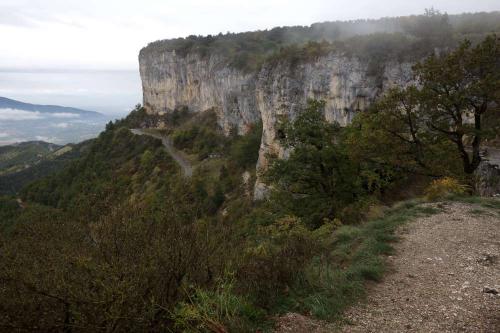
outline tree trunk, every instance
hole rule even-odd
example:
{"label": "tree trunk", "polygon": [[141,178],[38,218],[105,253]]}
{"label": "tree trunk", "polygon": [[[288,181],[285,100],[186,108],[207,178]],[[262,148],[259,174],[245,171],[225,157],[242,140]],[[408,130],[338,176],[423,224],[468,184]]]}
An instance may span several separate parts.
{"label": "tree trunk", "polygon": [[476,113],[474,114],[475,128],[475,134],[474,139],[472,145],[472,158],[471,167],[473,173],[478,167],[481,162],[480,150],[481,140],[481,114]]}

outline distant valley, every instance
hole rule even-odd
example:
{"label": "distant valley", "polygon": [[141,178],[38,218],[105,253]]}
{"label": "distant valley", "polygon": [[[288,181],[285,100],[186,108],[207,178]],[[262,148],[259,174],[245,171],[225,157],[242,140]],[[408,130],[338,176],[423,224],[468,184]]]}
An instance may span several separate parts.
{"label": "distant valley", "polygon": [[22,102],[7,98],[0,97],[0,145],[7,145],[20,142],[33,141],[44,141],[56,144],[76,143],[88,139],[95,137],[104,127],[105,123],[111,119],[100,113],[76,108],[53,105],[39,105]]}
{"label": "distant valley", "polygon": [[41,141],[30,141],[10,145],[0,146],[0,195],[13,194],[17,193],[21,188],[35,180],[61,170],[67,163],[79,157],[89,141],[78,144],[68,144],[63,146]]}

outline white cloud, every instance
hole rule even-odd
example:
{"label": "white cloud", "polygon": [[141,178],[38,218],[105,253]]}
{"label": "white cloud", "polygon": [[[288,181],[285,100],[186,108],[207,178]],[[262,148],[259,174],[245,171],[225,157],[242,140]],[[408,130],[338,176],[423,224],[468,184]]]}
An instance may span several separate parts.
{"label": "white cloud", "polygon": [[60,123],[57,123],[52,125],[53,127],[65,129],[65,128],[69,128],[71,125],[71,124],[64,122]]}
{"label": "white cloud", "polygon": [[0,138],[5,138],[9,136],[9,134],[4,132],[0,132]]}
{"label": "white cloud", "polygon": [[66,113],[62,112],[64,113],[50,113],[50,116],[56,118],[79,118],[80,116],[79,114],[71,113]]}
{"label": "white cloud", "polygon": [[35,112],[20,110],[8,108],[2,108],[4,109],[0,109],[0,120],[8,121],[12,121],[33,120],[42,119],[43,117],[40,112],[37,111]]}
{"label": "white cloud", "polygon": [[[9,108],[0,108],[0,120],[9,121],[37,120],[42,119],[46,119],[47,117],[63,119],[79,119],[81,115],[67,112],[49,113],[41,113],[38,111],[28,111]],[[62,123],[67,125],[61,125],[66,127],[70,124]]]}
{"label": "white cloud", "polygon": [[35,136],[35,139],[39,141],[43,141],[52,143],[56,143],[60,140],[56,137],[39,136]]}
{"label": "white cloud", "polygon": [[16,143],[27,141],[29,141],[25,138],[9,138],[11,139],[4,140],[0,140],[0,146],[6,145],[10,145]]}
{"label": "white cloud", "polygon": [[137,68],[137,56],[141,47],[154,40],[198,34],[203,35],[229,31],[236,32],[286,25],[307,25],[319,21],[406,15],[422,13],[424,9],[432,7],[451,13],[500,10],[500,2],[496,0],[426,0],[412,1],[390,0],[359,0],[349,3],[339,0],[255,0],[251,1],[235,0],[148,0],[142,1],[134,0],[0,0],[0,33],[2,37],[0,48],[0,63],[5,67],[110,68]]}

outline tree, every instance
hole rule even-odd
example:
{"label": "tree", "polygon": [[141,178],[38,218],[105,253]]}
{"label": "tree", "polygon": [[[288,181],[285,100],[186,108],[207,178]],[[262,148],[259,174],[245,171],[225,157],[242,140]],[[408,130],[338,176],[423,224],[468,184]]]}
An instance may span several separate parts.
{"label": "tree", "polygon": [[[440,176],[449,173],[464,173],[470,176],[481,163],[480,149],[485,138],[494,137],[496,127],[484,124],[485,117],[498,119],[498,106],[500,102],[500,43],[496,36],[492,35],[475,47],[465,40],[456,51],[440,56],[434,55],[413,67],[417,83],[404,88],[397,88],[390,91],[373,105],[371,112],[358,116],[350,130],[358,135],[351,137],[350,142],[363,148],[356,148],[372,158],[378,158],[391,165],[398,165],[406,171],[436,176]],[[457,160],[461,165],[461,171],[453,170]]]}
{"label": "tree", "polygon": [[460,162],[454,149],[442,136],[437,136],[429,130],[420,108],[419,91],[414,85],[405,89],[397,88],[389,90],[385,96],[374,103],[369,111],[358,115],[344,133],[344,142],[351,158],[361,165],[361,175],[369,191],[382,191],[394,181],[417,175],[429,176],[454,175],[461,172]]}
{"label": "tree", "polygon": [[481,162],[480,149],[483,139],[489,134],[484,130],[483,119],[486,114],[500,104],[500,39],[495,35],[491,35],[476,47],[472,47],[470,42],[464,41],[457,50],[443,56],[431,56],[425,61],[416,65],[414,70],[418,80],[418,98],[420,110],[419,117],[425,120],[428,130],[438,135],[444,136],[455,144],[463,163],[463,169],[466,174],[472,174],[477,168]]}
{"label": "tree", "polygon": [[422,39],[424,43],[430,43],[433,45],[437,45],[441,46],[448,45],[452,37],[453,28],[449,21],[449,17],[446,13],[444,14],[433,8],[425,9],[424,15],[408,18],[409,22],[403,22],[403,30],[407,33]]}
{"label": "tree", "polygon": [[320,226],[324,218],[333,218],[338,215],[339,211],[348,204],[353,202],[360,195],[360,186],[356,167],[352,165],[346,153],[337,142],[340,130],[339,125],[327,123],[323,115],[324,102],[315,101],[311,100],[303,112],[299,114],[294,121],[285,121],[282,126],[283,137],[281,141],[285,148],[291,151],[288,159],[275,160],[267,173],[267,177],[276,190],[275,197],[279,199],[281,205],[285,206],[296,215],[302,218],[311,227]]}

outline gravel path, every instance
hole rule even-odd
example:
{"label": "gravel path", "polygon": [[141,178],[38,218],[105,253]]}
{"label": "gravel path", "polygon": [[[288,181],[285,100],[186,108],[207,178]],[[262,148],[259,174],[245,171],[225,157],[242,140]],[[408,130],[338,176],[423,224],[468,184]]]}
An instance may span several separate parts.
{"label": "gravel path", "polygon": [[176,149],[174,147],[171,141],[168,137],[155,133],[141,129],[131,129],[131,132],[136,135],[146,135],[161,140],[167,152],[176,162],[181,168],[183,172],[184,176],[190,178],[193,173],[193,168],[190,162]]}
{"label": "gravel path", "polygon": [[500,217],[499,212],[487,211],[481,208],[482,213],[471,205],[457,203],[447,204],[443,213],[420,219],[401,230],[402,241],[396,247],[396,255],[389,258],[391,270],[382,283],[374,285],[369,292],[366,302],[349,310],[345,315],[351,325],[345,326],[342,332],[455,332],[500,332],[500,295],[492,294],[500,289]]}
{"label": "gravel path", "polygon": [[328,332],[357,333],[379,332],[383,333],[400,332],[444,333],[449,332],[469,332],[500,333],[500,295],[494,293],[500,291],[500,212],[461,203],[451,203],[444,205],[444,212],[431,216],[417,219],[399,230],[400,242],[395,245],[395,256],[388,257],[389,271],[381,283],[375,283],[369,286],[367,299],[345,312],[346,325],[339,329],[321,322],[296,314],[289,314],[279,319],[277,332],[307,332],[324,333]]}

